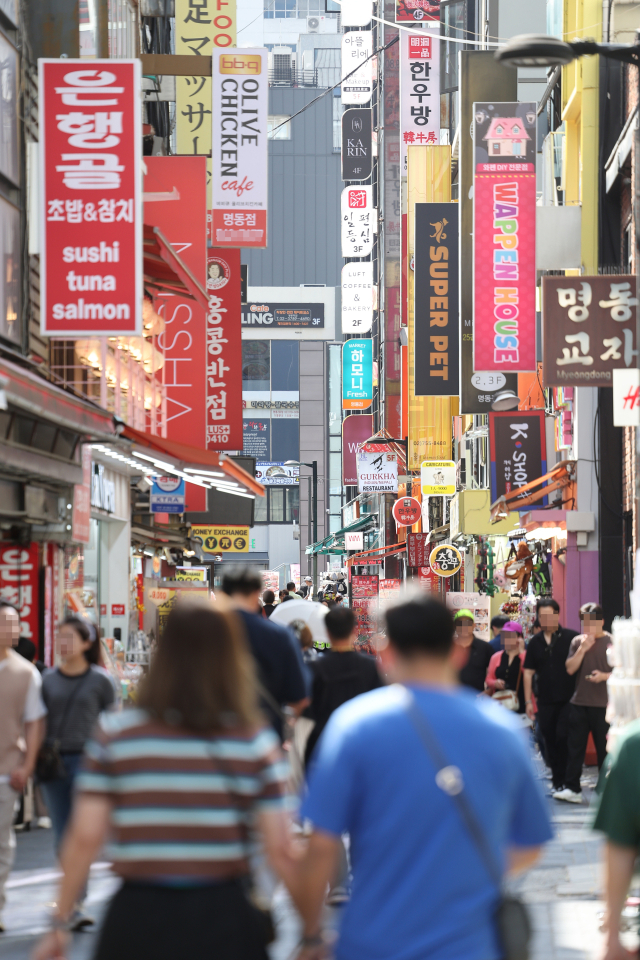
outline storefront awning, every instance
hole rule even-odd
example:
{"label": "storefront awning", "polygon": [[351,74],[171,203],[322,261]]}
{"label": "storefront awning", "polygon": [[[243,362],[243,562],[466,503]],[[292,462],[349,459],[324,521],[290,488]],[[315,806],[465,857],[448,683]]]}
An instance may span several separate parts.
{"label": "storefront awning", "polygon": [[120,436],[132,442],[134,455],[149,463],[149,469],[159,473],[166,473],[181,476],[188,481],[205,487],[219,489],[233,495],[248,496],[265,496],[265,488],[236,463],[222,453],[202,449],[145,433],[126,425]]}
{"label": "storefront awning", "polygon": [[193,299],[206,310],[208,302],[206,291],[183,262],[158,227],[144,224],[143,232],[144,286],[151,292],[157,294],[164,291]]}
{"label": "storefront awning", "polygon": [[308,555],[319,554],[323,555],[330,554],[339,555],[347,553],[344,543],[344,537],[347,532],[356,532],[362,530],[373,521],[377,520],[377,513],[370,513],[362,516],[351,524],[339,530],[322,540],[307,546],[305,553]]}
{"label": "storefront awning", "polygon": [[346,533],[357,532],[364,529],[368,524],[377,519],[377,513],[369,513],[363,515],[355,521],[337,531],[333,536],[336,537],[344,536]]}

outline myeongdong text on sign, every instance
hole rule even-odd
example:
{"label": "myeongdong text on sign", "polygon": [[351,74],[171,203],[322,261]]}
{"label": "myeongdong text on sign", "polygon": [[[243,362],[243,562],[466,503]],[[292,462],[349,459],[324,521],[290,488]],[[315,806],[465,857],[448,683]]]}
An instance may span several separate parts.
{"label": "myeongdong text on sign", "polygon": [[142,328],[142,241],[140,149],[141,116],[140,111],[141,70],[139,60],[100,60],[39,59],[41,252],[40,257],[40,304],[42,333],[49,336],[118,335],[139,335]]}

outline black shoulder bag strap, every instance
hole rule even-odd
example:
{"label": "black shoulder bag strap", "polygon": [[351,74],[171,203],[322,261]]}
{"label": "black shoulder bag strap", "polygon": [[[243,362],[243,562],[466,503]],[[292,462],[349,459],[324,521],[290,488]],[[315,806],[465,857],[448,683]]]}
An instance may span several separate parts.
{"label": "black shoulder bag strap", "polygon": [[505,960],[528,960],[531,925],[525,905],[517,898],[505,895],[502,889],[502,872],[476,816],[465,794],[462,773],[458,767],[449,764],[428,720],[419,708],[412,694],[408,690],[407,707],[411,722],[436,769],[436,785],[452,799],[471,837],[492,880],[501,892],[496,920]]}

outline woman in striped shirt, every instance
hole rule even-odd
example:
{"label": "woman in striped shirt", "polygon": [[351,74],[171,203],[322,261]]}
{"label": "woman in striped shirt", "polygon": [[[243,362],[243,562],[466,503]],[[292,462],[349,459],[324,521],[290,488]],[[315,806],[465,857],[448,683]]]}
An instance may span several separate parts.
{"label": "woman in striped shirt", "polygon": [[71,822],[61,853],[63,875],[52,931],[43,938],[34,955],[37,960],[65,957],[68,921],[91,864],[109,836],[108,854],[124,882],[109,906],[94,960],[166,960],[266,960],[264,919],[247,897],[249,869],[247,850],[249,826],[255,823],[272,868],[289,886],[293,885],[294,858],[291,845],[285,788],[287,772],[276,735],[258,713],[254,667],[236,614],[207,603],[191,602],[176,606],[169,616],[136,710],[104,717],[88,745]]}

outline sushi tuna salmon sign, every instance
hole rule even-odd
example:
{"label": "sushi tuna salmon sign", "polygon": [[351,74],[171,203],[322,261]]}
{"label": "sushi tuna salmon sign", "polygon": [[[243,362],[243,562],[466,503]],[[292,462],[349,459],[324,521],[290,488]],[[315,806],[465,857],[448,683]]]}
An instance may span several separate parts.
{"label": "sushi tuna salmon sign", "polygon": [[86,335],[140,335],[142,327],[142,253],[140,115],[141,68],[139,60],[102,60],[40,59],[39,63],[41,226],[40,281],[41,330],[44,335],[78,337]]}

